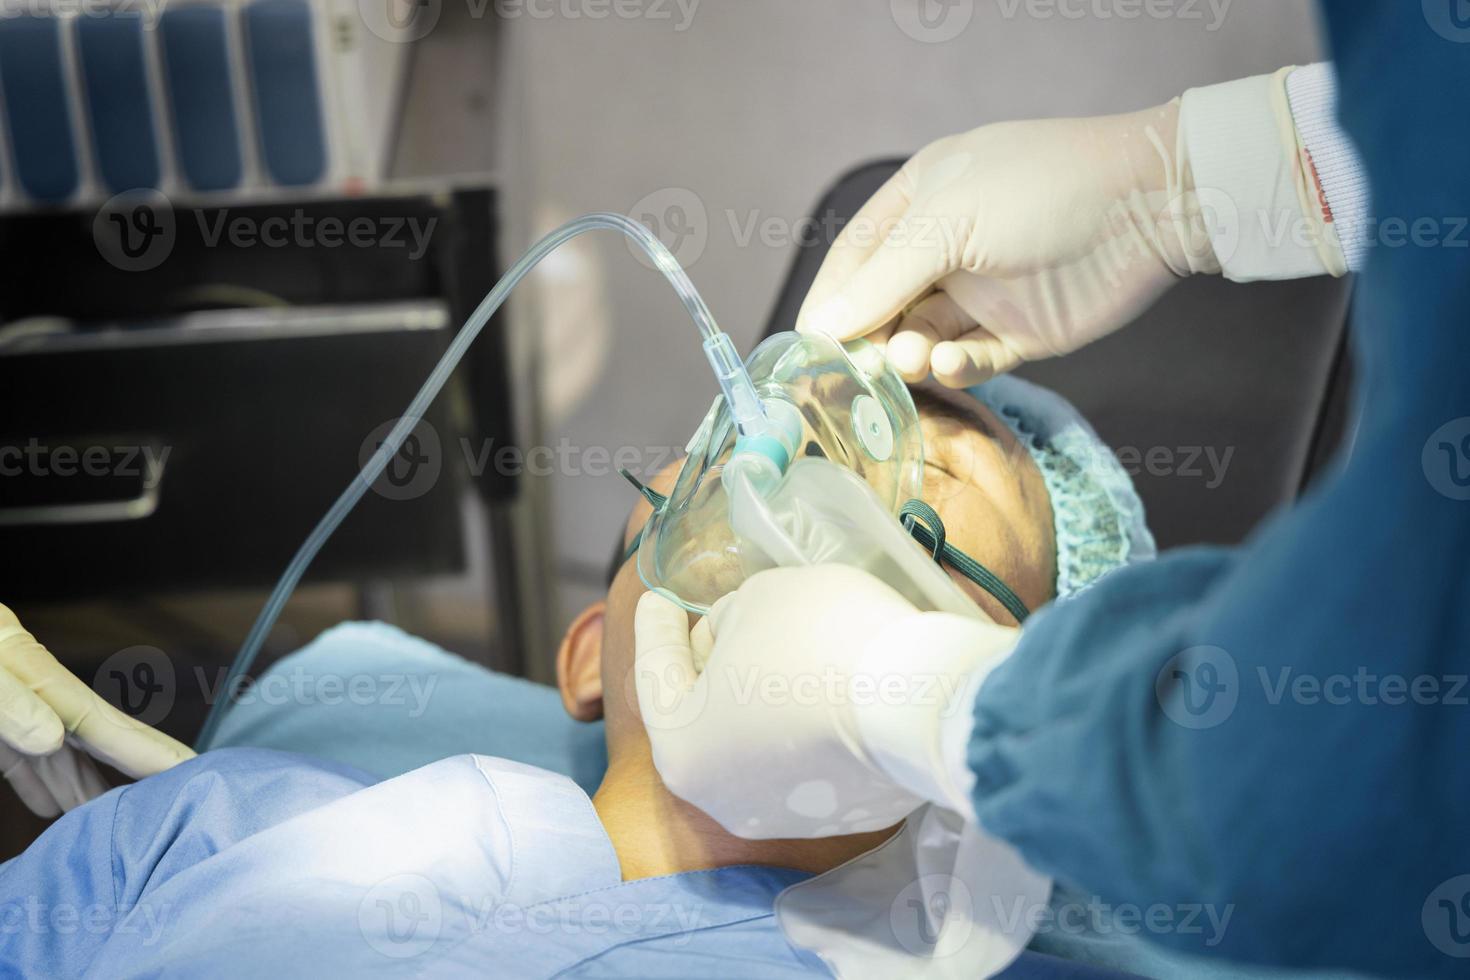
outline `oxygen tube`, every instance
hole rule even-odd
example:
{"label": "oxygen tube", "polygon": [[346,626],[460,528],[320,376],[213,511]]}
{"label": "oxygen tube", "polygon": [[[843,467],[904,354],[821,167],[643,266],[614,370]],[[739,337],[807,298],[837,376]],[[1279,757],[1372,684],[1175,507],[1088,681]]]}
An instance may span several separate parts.
{"label": "oxygen tube", "polygon": [[272,591],[235,658],[196,742],[196,750],[205,751],[215,736],[234,688],[253,664],[291,594],[322,547],[381,474],[419,422],[473,342],[516,285],[545,257],[567,242],[587,232],[601,229],[619,231],[638,244],[671,284],[703,337],[703,348],[725,398],[740,436],[754,446],[762,446],[777,433],[730,338],[718,328],[711,311],[668,249],[644,225],[617,213],[593,213],[571,221],[537,242],[494,286],[462,327],[395,426],[299,548]]}

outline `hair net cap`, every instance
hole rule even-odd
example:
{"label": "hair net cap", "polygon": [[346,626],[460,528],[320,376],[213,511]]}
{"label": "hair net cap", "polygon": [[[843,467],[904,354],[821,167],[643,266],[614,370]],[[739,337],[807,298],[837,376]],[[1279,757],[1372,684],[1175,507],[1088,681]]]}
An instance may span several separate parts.
{"label": "hair net cap", "polygon": [[968,391],[998,415],[1016,435],[1039,467],[1051,500],[1057,552],[1056,595],[1061,599],[1080,592],[1109,572],[1124,565],[1153,559],[1157,553],[1155,541],[1147,527],[1142,500],[1113,452],[1071,403],[1055,392],[1006,374]]}

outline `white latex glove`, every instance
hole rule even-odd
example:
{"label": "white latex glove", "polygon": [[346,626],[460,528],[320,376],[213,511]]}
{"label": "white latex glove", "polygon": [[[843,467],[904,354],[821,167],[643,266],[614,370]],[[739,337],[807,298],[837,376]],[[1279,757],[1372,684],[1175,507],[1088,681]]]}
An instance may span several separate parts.
{"label": "white latex glove", "polygon": [[690,631],[684,610],[656,593],[645,593],[637,608],[635,679],[640,708],[660,776],[673,793],[701,808],[733,834],[752,839],[822,837],[879,830],[896,824],[925,800],[970,811],[963,790],[954,784],[943,734],[956,712],[967,716],[980,679],[1011,650],[1019,631],[949,614],[919,612],[898,593],[865,572],[841,565],[774,569],[754,575]]}
{"label": "white latex glove", "polygon": [[55,816],[105,792],[109,788],[86,753],[135,778],[156,773],[193,757],[194,753],[186,746],[119,711],[61,665],[20,623],[11,610],[0,604],[0,770],[25,804],[41,817]]}
{"label": "white latex glove", "polygon": [[1178,100],[1156,109],[1109,117],[1000,123],[937,141],[909,160],[844,229],[824,262],[798,318],[798,330],[825,332],[843,341],[872,334],[907,381],[920,381],[931,372],[944,385],[966,388],[1029,361],[1071,352],[1130,322],[1182,275],[1221,271],[1205,223],[1216,221],[1209,196],[1196,193],[1180,130]]}

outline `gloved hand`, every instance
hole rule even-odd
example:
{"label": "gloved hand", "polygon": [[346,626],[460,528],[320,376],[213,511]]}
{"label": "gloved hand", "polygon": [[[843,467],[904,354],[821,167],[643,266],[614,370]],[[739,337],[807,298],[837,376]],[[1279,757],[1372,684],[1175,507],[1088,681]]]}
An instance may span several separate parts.
{"label": "gloved hand", "polygon": [[1181,276],[1220,270],[1204,221],[1212,218],[1193,185],[1176,101],[1155,109],[1110,117],[1001,123],[937,141],[909,160],[844,229],[824,262],[798,318],[798,330],[826,332],[843,341],[872,334],[907,381],[920,381],[930,373],[950,387],[968,387],[1029,361],[1071,352],[1128,323]]}
{"label": "gloved hand", "polygon": [[751,577],[690,630],[684,610],[654,592],[642,596],[635,616],[635,680],[640,709],[660,775],[671,792],[701,808],[734,835],[752,839],[825,837],[891,827],[924,801],[938,802],[969,813],[966,788],[953,785],[950,766],[963,766],[945,740],[946,723],[969,712],[977,685],[1013,646],[1019,631],[949,614],[920,612],[899,594],[867,573],[841,565],[773,569]]}
{"label": "gloved hand", "polygon": [[105,792],[109,788],[92,762],[79,748],[134,778],[153,774],[193,757],[194,753],[186,746],[119,711],[61,665],[22,625],[11,610],[0,604],[0,769],[25,804],[41,817],[55,816]]}

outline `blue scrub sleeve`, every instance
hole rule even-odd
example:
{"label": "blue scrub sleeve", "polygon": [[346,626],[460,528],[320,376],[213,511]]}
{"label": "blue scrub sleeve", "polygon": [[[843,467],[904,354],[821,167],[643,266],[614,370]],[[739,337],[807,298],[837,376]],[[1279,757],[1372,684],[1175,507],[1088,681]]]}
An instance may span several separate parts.
{"label": "blue scrub sleeve", "polygon": [[[1231,919],[1213,955],[1287,966],[1350,967],[1396,976],[1464,976],[1470,949],[1470,547],[1470,251],[1463,218],[1470,214],[1470,129],[1464,124],[1470,60],[1470,26],[1430,12],[1454,6],[1360,0],[1324,3],[1339,76],[1342,122],[1362,154],[1372,184],[1377,224],[1355,303],[1353,350],[1360,369],[1359,424],[1350,458],[1296,507],[1270,521],[1239,550],[1193,550],[1115,573],[1090,590],[1035,616],[1013,657],[990,676],[977,697],[969,756],[977,818],[1044,872],[1111,901],[1230,910]],[[1200,953],[1200,935],[1159,929],[1151,939]],[[1418,222],[1418,240],[1396,232]]]}

